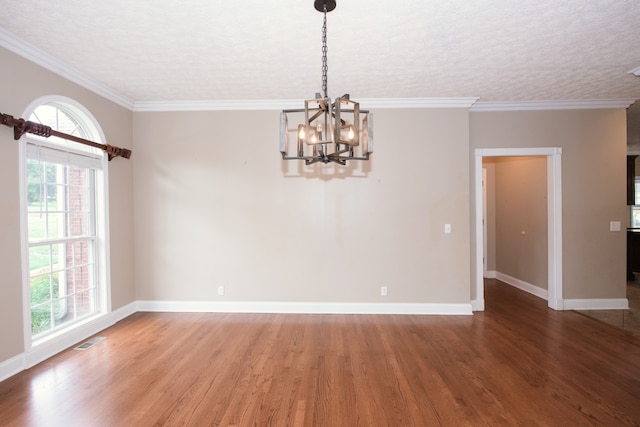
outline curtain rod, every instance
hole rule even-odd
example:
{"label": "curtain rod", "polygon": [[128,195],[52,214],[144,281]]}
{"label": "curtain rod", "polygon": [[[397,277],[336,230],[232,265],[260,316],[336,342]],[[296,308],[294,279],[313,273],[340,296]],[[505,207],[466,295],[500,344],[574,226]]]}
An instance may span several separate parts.
{"label": "curtain rod", "polygon": [[108,156],[109,161],[118,156],[129,159],[132,153],[131,150],[114,146],[103,144],[88,140],[72,135],[57,131],[48,126],[23,119],[24,118],[17,119],[10,115],[6,114],[0,113],[0,124],[14,128],[14,139],[19,140],[25,133],[29,133],[45,137],[55,136],[97,148],[102,149]]}

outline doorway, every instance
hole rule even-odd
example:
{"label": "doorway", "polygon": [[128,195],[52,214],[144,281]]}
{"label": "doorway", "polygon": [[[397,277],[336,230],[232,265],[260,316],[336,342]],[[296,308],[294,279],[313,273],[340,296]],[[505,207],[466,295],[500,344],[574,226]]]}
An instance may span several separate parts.
{"label": "doorway", "polygon": [[475,149],[475,156],[475,261],[475,295],[472,295],[472,305],[474,311],[484,311],[484,262],[485,258],[483,212],[485,207],[483,200],[483,157],[492,157],[546,156],[547,160],[547,192],[548,256],[548,306],[555,310],[563,310],[562,285],[562,208],[561,175],[561,157],[562,149],[558,147],[536,148]]}

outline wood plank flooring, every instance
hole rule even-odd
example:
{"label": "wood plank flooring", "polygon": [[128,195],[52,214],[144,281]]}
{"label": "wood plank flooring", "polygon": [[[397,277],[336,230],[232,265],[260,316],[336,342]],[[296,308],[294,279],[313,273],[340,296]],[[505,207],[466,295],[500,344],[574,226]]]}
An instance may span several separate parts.
{"label": "wood plank flooring", "polygon": [[99,334],[108,338],[86,351],[68,350],[35,367],[0,383],[0,425],[5,426],[475,426],[523,425],[530,426],[603,426],[640,425],[640,339],[632,334],[574,312],[556,312],[545,307],[547,302],[495,281],[486,282],[486,311],[472,316],[320,315],[137,313]]}

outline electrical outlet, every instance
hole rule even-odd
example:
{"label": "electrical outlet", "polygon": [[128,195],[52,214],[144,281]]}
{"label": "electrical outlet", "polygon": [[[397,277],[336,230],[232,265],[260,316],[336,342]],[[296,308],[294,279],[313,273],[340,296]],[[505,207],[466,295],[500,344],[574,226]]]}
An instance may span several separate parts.
{"label": "electrical outlet", "polygon": [[224,296],[225,294],[225,287],[223,286],[218,286],[218,295],[220,296]]}
{"label": "electrical outlet", "polygon": [[387,286],[382,286],[381,289],[381,296],[386,297],[388,294],[388,290]]}

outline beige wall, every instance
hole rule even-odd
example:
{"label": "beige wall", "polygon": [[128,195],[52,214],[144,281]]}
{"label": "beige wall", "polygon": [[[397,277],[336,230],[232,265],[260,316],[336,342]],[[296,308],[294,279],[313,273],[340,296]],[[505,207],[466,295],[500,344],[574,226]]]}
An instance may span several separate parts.
{"label": "beige wall", "polygon": [[[0,362],[24,352],[23,329],[21,255],[18,156],[18,142],[14,141],[12,128],[0,126],[0,177],[3,183],[0,201],[0,268],[2,272],[2,280],[0,288]],[[0,112],[20,117],[31,102],[40,97],[48,95],[61,95],[71,98],[85,106],[98,121],[110,144],[132,148],[132,112],[117,105],[4,49],[0,47],[0,84],[2,96],[0,96]],[[112,305],[115,309],[132,302],[135,296],[133,277],[133,210],[132,161],[116,159],[109,163],[110,206]]]}
{"label": "beige wall", "polygon": [[[475,208],[468,188],[474,188],[472,160],[475,148],[558,146],[563,148],[564,298],[615,298],[624,297],[625,269],[625,235],[608,231],[609,221],[625,219],[625,110],[470,113],[463,109],[376,110],[376,151],[371,162],[327,174],[322,164],[308,171],[296,162],[282,162],[277,151],[278,111],[233,111],[221,112],[134,113],[0,48],[1,112],[20,116],[31,100],[54,93],[75,99],[93,112],[110,143],[134,149],[132,160],[116,159],[109,163],[112,301],[114,310],[136,300],[223,300],[258,301],[467,303],[475,286],[470,288],[475,230],[469,229]],[[0,363],[24,351],[20,255],[20,227],[18,174],[18,147],[8,127],[0,127],[0,176],[4,182],[0,204],[0,261],[3,274],[0,289]],[[220,284],[227,287],[227,294],[220,298],[215,291]],[[389,297],[380,298],[380,286],[389,286]],[[452,235],[443,234],[444,223],[452,224]]]}
{"label": "beige wall", "polygon": [[490,222],[495,225],[495,240],[491,245],[495,253],[494,267],[495,271],[547,290],[548,276],[547,196],[547,157],[505,157],[491,158],[494,167],[493,184],[487,188],[495,193],[489,198],[494,202],[493,217]]}
{"label": "beige wall", "polygon": [[[626,214],[626,140],[625,109],[608,109],[603,110],[503,112],[479,112],[470,114],[470,157],[474,156],[474,150],[478,148],[549,147],[562,147],[563,275],[563,297],[570,299],[605,298],[624,298],[626,293],[625,277],[626,237],[624,232],[609,232],[609,221],[621,221],[624,225]],[[474,245],[475,240],[473,231],[471,240]]]}
{"label": "beige wall", "polygon": [[[355,176],[333,179],[334,166],[317,165],[309,176],[299,176],[305,170],[299,162],[283,162],[277,152],[279,111],[254,112],[240,111],[222,112],[135,113],[135,183],[136,283],[138,300],[221,300],[236,301],[469,303],[469,213],[468,112],[464,109],[375,110],[377,148],[370,163],[355,163],[365,171],[338,170]],[[218,297],[217,286],[226,285],[226,296]],[[379,287],[388,286],[389,296],[382,299]],[[444,234],[444,223],[452,224],[452,234]]]}

